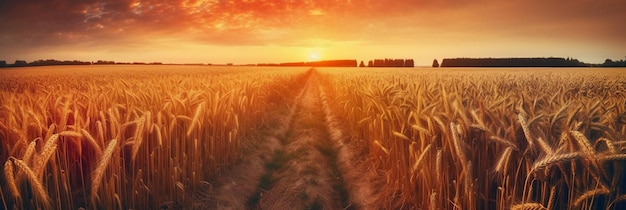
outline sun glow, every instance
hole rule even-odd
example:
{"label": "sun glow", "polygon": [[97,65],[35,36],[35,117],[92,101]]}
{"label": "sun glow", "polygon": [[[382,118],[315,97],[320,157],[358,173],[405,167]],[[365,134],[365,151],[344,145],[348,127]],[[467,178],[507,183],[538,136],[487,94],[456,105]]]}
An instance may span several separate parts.
{"label": "sun glow", "polygon": [[319,59],[319,54],[315,52],[311,53],[309,55],[309,60],[312,61],[318,61]]}

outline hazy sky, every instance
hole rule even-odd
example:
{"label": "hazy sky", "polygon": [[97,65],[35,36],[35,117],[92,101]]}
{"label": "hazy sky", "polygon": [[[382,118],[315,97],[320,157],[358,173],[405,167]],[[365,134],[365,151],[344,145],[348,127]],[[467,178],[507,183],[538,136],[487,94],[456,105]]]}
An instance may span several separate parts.
{"label": "hazy sky", "polygon": [[102,60],[180,63],[248,63],[304,61],[316,56],[320,59],[350,59],[367,60],[377,58],[414,58],[417,65],[429,65],[434,58],[459,57],[573,57],[585,62],[600,63],[607,58],[618,60],[626,57],[626,0],[396,0],[392,1],[374,0],[173,0],[166,1],[146,0],[0,0],[0,59],[11,63],[18,58],[30,61],[38,59],[79,60],[89,61]]}

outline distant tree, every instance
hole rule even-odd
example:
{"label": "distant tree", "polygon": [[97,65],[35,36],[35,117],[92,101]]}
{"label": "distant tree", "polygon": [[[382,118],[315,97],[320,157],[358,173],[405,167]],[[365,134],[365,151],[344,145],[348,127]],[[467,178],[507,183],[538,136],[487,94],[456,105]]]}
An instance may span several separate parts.
{"label": "distant tree", "polygon": [[414,60],[412,59],[406,59],[404,62],[404,67],[414,67]]}
{"label": "distant tree", "polygon": [[436,68],[439,67],[439,63],[438,63],[437,59],[434,59],[432,66],[432,67]]}
{"label": "distant tree", "polygon": [[371,59],[368,63],[368,67],[374,67],[373,61]]}
{"label": "distant tree", "polygon": [[381,67],[385,66],[386,60],[379,59],[375,59],[373,65],[375,67]]}
{"label": "distant tree", "polygon": [[618,60],[614,61],[610,59],[606,59],[604,63],[599,65],[599,66],[606,67],[626,67],[626,60]]}
{"label": "distant tree", "polygon": [[363,61],[361,61],[359,65],[359,67],[365,67],[365,65]]}
{"label": "distant tree", "polygon": [[6,61],[2,60],[0,60],[0,67],[4,67],[7,66],[7,65]]}
{"label": "distant tree", "polygon": [[98,65],[111,64],[115,64],[115,61],[109,61],[99,60],[96,62],[92,64],[94,64]]}
{"label": "distant tree", "polygon": [[23,66],[27,66],[27,62],[23,60],[16,60],[14,64],[14,66],[19,66],[19,67]]}
{"label": "distant tree", "polygon": [[392,66],[395,67],[404,67],[404,61],[406,60],[402,59],[394,59],[392,62]]}

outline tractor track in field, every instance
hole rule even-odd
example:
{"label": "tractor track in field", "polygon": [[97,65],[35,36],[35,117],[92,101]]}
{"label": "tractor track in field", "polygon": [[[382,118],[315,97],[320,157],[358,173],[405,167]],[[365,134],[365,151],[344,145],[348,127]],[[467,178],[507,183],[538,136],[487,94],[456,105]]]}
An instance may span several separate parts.
{"label": "tractor track in field", "polygon": [[264,137],[260,137],[251,147],[245,149],[246,153],[237,163],[211,183],[211,187],[206,192],[203,204],[196,207],[207,207],[213,209],[368,209],[367,198],[371,193],[371,187],[365,184],[366,180],[359,180],[359,173],[350,162],[351,156],[348,149],[341,140],[343,134],[332,117],[326,99],[324,88],[319,80],[320,75],[313,68],[303,88],[295,99],[293,104]]}

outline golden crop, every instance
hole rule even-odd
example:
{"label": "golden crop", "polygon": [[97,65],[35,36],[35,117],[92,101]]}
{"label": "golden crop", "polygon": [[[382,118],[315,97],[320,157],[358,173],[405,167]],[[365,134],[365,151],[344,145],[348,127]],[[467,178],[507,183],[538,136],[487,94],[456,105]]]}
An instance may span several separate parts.
{"label": "golden crop", "polygon": [[604,69],[534,69],[529,71],[517,70],[445,69],[438,72],[384,69],[365,71],[328,69],[321,72],[327,75],[328,93],[335,98],[333,107],[353,135],[349,140],[352,149],[368,156],[367,161],[354,162],[376,172],[373,176],[380,191],[374,195],[376,209],[413,209],[417,208],[444,209],[605,209],[624,202],[626,143],[626,75],[618,70]]}
{"label": "golden crop", "polygon": [[240,148],[255,135],[256,130],[272,117],[267,111],[284,106],[286,97],[298,83],[305,69],[262,69],[226,68],[125,66],[94,66],[90,67],[50,67],[3,70],[0,85],[0,119],[1,159],[5,165],[2,180],[2,208],[30,209],[34,208],[55,209],[101,208],[112,209],[178,207],[190,207],[190,193],[208,184],[207,180],[238,157]]}
{"label": "golden crop", "polygon": [[[522,70],[440,69],[436,71],[421,69],[381,69],[321,68],[308,71],[304,68],[157,66],[103,66],[73,67],[60,66],[2,70],[0,84],[0,159],[5,166],[0,176],[2,209],[118,209],[199,208],[218,205],[202,205],[211,189],[219,187],[215,177],[227,176],[226,169],[247,157],[243,148],[254,148],[254,141],[263,141],[277,124],[293,120],[277,119],[299,106],[294,127],[289,125],[281,132],[304,138],[309,131],[317,134],[291,145],[283,142],[286,156],[277,151],[267,152],[266,159],[277,163],[256,163],[272,170],[290,170],[278,166],[297,163],[307,151],[290,151],[302,148],[322,148],[330,158],[328,163],[340,175],[346,198],[321,200],[344,200],[351,208],[382,209],[608,209],[625,205],[626,117],[626,74],[614,69],[544,69]],[[247,186],[257,197],[239,200],[259,201],[265,189]],[[289,171],[280,171],[275,174],[296,174]],[[310,107],[321,107],[312,113]],[[316,126],[314,132],[305,126]]]}

